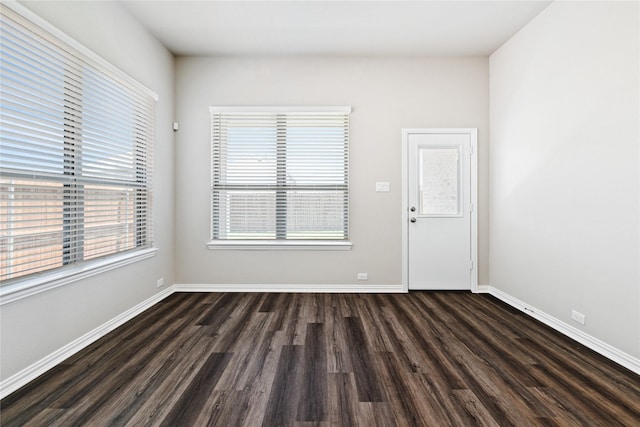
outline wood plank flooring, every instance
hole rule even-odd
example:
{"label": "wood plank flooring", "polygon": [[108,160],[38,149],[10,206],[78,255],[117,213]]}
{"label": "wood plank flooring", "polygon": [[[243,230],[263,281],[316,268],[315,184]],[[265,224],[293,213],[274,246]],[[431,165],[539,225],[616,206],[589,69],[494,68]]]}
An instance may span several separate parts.
{"label": "wood plank flooring", "polygon": [[408,294],[322,294],[176,293],[1,401],[1,425],[6,426],[489,426],[640,426],[640,377],[600,356],[491,297],[457,292],[415,292]]}

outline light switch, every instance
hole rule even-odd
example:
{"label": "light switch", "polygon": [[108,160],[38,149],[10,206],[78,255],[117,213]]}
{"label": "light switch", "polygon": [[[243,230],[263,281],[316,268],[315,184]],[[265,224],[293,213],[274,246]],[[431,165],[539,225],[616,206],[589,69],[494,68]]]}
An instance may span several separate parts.
{"label": "light switch", "polygon": [[389,192],[390,186],[389,182],[376,182],[376,192]]}

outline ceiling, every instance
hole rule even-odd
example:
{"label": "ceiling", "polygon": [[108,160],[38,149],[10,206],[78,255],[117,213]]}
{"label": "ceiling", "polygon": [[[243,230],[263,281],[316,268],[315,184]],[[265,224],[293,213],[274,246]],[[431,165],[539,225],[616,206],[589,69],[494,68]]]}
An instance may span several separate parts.
{"label": "ceiling", "polygon": [[137,19],[174,54],[181,56],[191,55],[202,56],[347,55],[368,56],[385,55],[420,56],[488,56],[546,7],[551,1],[534,0],[486,1],[481,0],[467,1],[448,0],[444,1],[330,1],[293,0],[287,1],[263,1],[177,0],[169,1],[149,0],[121,1],[131,13]]}

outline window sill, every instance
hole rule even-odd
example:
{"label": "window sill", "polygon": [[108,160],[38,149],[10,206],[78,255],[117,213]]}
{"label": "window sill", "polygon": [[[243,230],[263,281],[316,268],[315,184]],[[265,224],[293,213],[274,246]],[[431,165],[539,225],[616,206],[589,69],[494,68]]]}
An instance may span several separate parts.
{"label": "window sill", "polygon": [[319,241],[299,240],[278,241],[260,240],[215,240],[207,243],[208,249],[215,250],[299,250],[322,251],[346,251],[351,249],[352,243],[348,241],[336,240]]}
{"label": "window sill", "polygon": [[75,266],[54,271],[22,280],[6,285],[0,286],[0,306],[6,304],[43,292],[62,286],[111,270],[148,258],[155,256],[159,248],[148,248],[108,257],[103,259],[87,262],[81,265]]}

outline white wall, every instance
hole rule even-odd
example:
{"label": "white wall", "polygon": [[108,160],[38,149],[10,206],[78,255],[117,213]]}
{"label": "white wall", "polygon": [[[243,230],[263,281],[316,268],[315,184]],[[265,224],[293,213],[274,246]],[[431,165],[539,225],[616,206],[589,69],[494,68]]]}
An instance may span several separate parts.
{"label": "white wall", "polygon": [[[490,175],[490,285],[636,358],[640,357],[640,235],[639,140],[640,132],[639,83],[639,15],[637,2],[554,2],[490,57],[490,130],[491,134]],[[570,319],[572,308],[587,316],[583,327]]]}
{"label": "white wall", "polygon": [[[479,166],[480,226],[480,284],[487,283],[488,264],[487,195],[488,123],[488,58],[338,58],[316,57],[278,58],[207,58],[187,57],[177,59],[177,116],[181,124],[176,140],[176,250],[177,282],[189,284],[356,284],[356,272],[368,272],[369,284],[398,286],[401,282],[401,127],[479,127]],[[354,247],[349,252],[235,251],[211,251],[204,246],[210,237],[210,122],[209,107],[215,105],[352,105],[350,167],[351,189],[351,239]],[[390,193],[375,193],[375,181],[390,181]]]}
{"label": "white wall", "polygon": [[30,2],[24,4],[39,15],[139,81],[160,96],[156,107],[154,201],[153,199],[155,244],[160,250],[153,258],[37,295],[3,305],[0,311],[1,331],[0,379],[4,380],[157,293],[156,280],[164,275],[165,283],[170,284],[174,281],[173,227],[174,221],[174,193],[173,134],[171,127],[174,109],[174,57],[152,37],[116,2]]}

